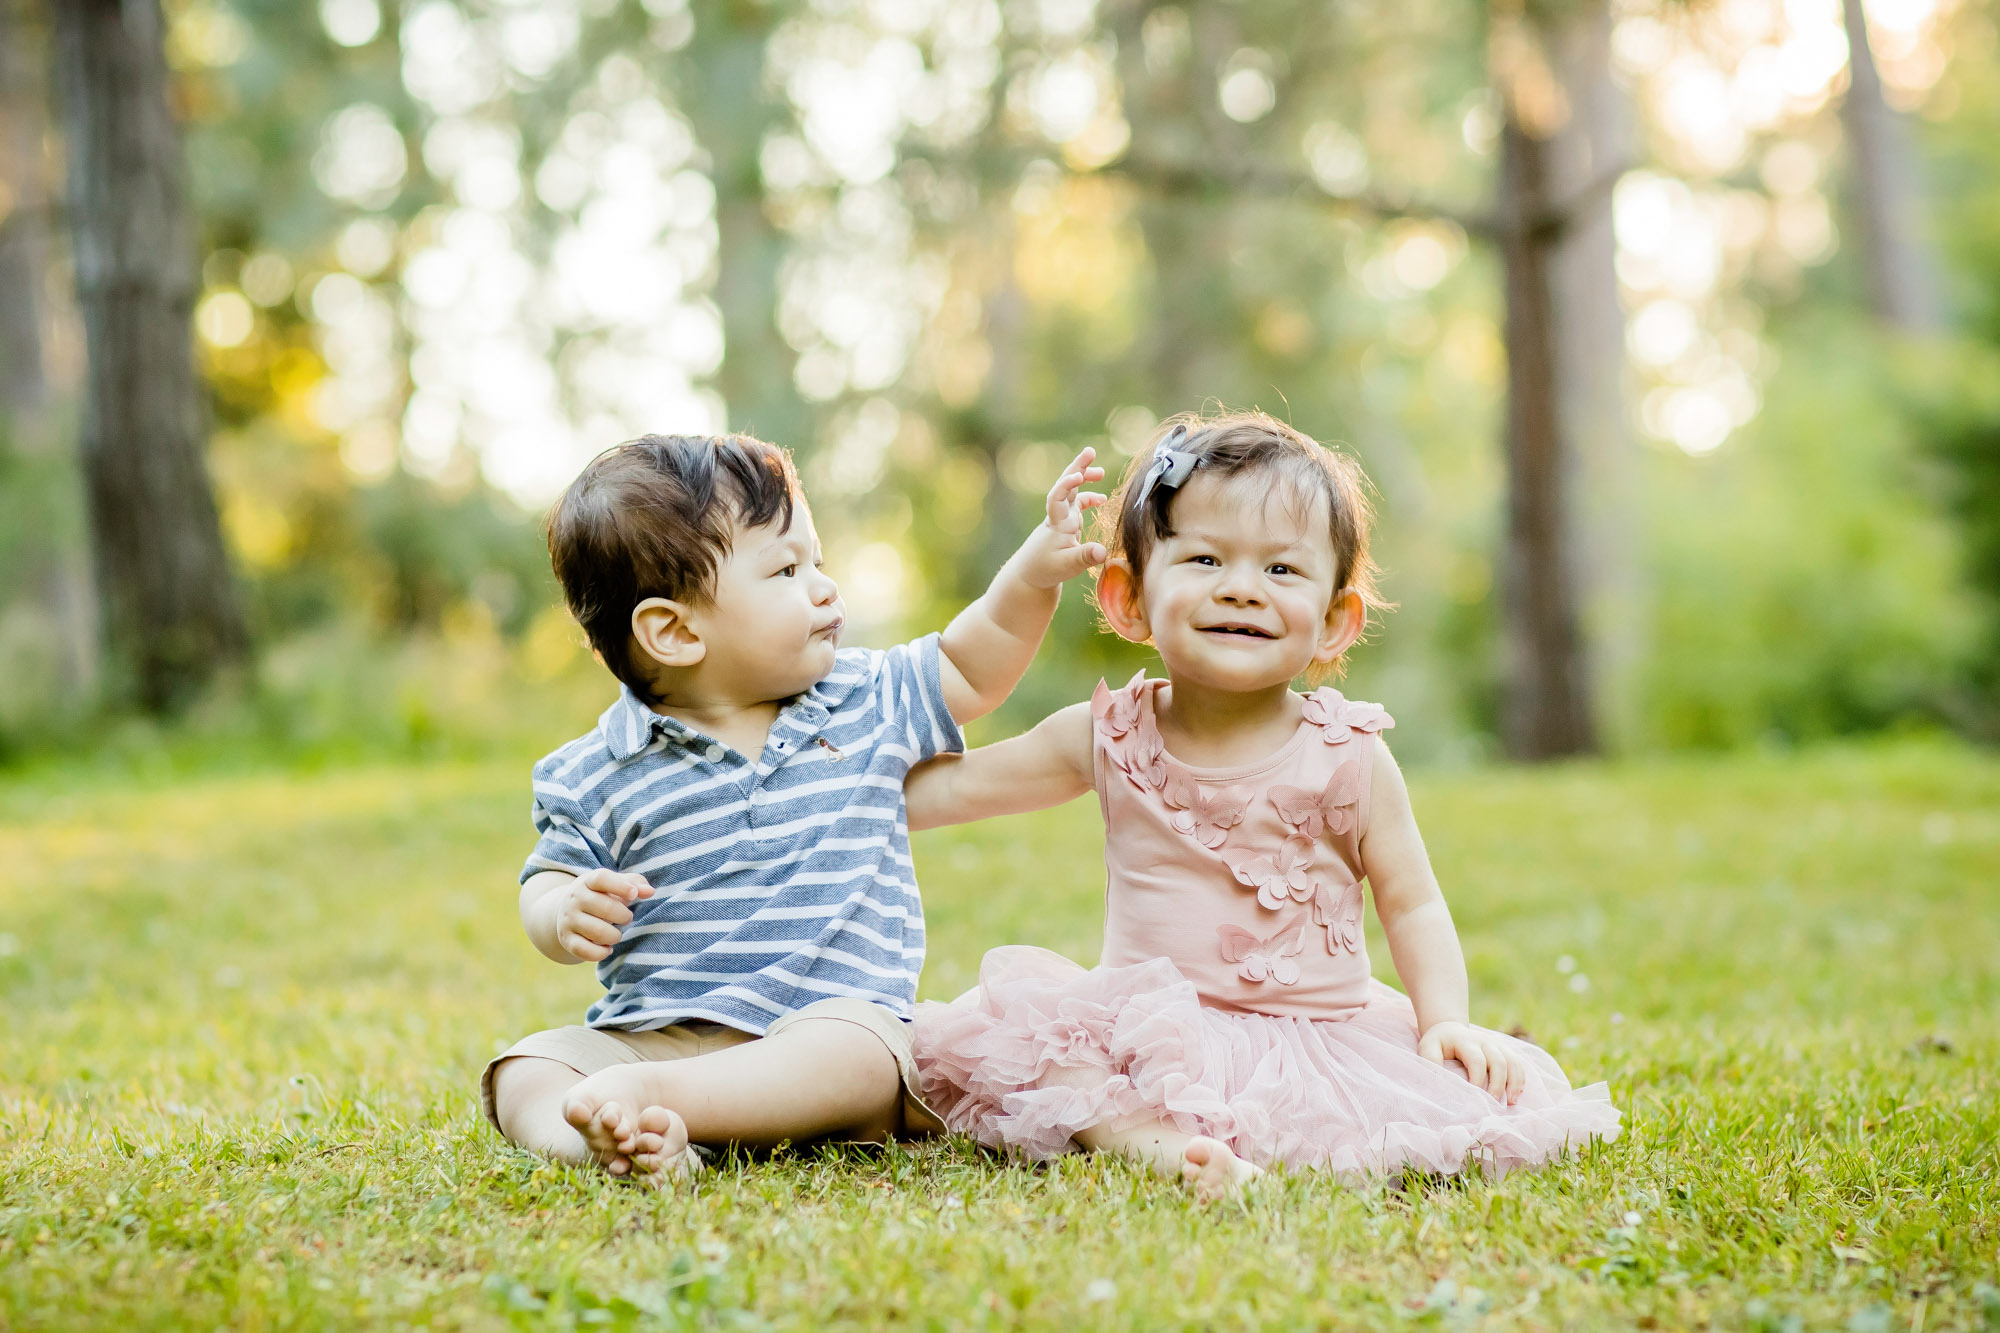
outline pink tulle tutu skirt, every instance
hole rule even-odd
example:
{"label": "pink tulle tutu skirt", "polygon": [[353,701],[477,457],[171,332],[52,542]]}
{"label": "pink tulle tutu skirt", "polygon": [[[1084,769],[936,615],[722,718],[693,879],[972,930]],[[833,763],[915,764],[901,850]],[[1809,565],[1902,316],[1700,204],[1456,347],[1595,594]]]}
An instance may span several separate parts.
{"label": "pink tulle tutu skirt", "polygon": [[1442,1066],[1418,1055],[1415,1013],[1404,994],[1375,981],[1365,1007],[1338,1022],[1229,1012],[1202,1006],[1194,988],[1167,959],[1092,971],[1047,950],[1013,945],[985,955],[978,990],[951,1004],[920,1004],[913,1036],[926,1099],[951,1128],[992,1147],[1043,1160],[1070,1151],[1076,1131],[1106,1122],[1115,1130],[1156,1118],[1183,1132],[1214,1137],[1261,1166],[1317,1167],[1354,1181],[1409,1170],[1454,1174],[1474,1162],[1490,1176],[1539,1165],[1594,1138],[1615,1139],[1621,1119],[1602,1083],[1574,1090],[1550,1055],[1525,1041],[1518,1046],[1528,1068],[1525,1092],[1512,1107],[1469,1083],[1457,1063]]}

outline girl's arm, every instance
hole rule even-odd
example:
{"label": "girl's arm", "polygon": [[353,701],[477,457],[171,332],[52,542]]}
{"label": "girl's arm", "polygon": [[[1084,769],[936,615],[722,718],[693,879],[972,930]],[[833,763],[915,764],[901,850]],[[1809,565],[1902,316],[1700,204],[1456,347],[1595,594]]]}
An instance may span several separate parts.
{"label": "girl's arm", "polygon": [[1416,1012],[1420,1054],[1441,1063],[1456,1057],[1464,1066],[1470,1081],[1511,1104],[1518,1099],[1525,1079],[1525,1065],[1501,1035],[1469,1024],[1467,971],[1458,937],[1417,828],[1404,778],[1385,744],[1375,736],[1370,818],[1361,842],[1362,861],[1396,968]]}
{"label": "girl's arm", "polygon": [[1104,546],[1081,541],[1084,513],[1103,502],[1103,495],[1081,491],[1084,484],[1103,478],[1103,469],[1091,465],[1095,450],[1085,449],[1073,460],[1048,494],[1046,517],[998,573],[984,595],[953,618],[941,638],[943,691],[953,718],[961,724],[992,711],[1009,696],[1031,663],[1051,622],[1063,582],[1104,561]]}
{"label": "girl's arm", "polygon": [[1062,803],[1088,791],[1092,785],[1092,720],[1089,703],[1078,703],[1049,716],[1026,734],[961,754],[944,754],[912,770],[905,785],[908,827],[915,830],[1043,808]]}

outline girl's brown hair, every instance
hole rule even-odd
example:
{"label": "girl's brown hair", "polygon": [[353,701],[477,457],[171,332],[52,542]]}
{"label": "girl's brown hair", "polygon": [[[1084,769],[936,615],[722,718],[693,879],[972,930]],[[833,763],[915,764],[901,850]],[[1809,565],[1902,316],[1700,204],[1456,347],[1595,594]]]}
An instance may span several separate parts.
{"label": "girl's brown hair", "polygon": [[[1157,484],[1142,498],[1141,485],[1163,447],[1199,459],[1194,474],[1224,478],[1251,471],[1271,477],[1270,495],[1308,503],[1325,496],[1335,565],[1335,588],[1357,592],[1368,615],[1392,608],[1378,593],[1378,569],[1368,553],[1372,513],[1364,474],[1354,460],[1262,412],[1237,412],[1206,418],[1197,413],[1182,414],[1163,421],[1146,447],[1133,458],[1115,491],[1099,512],[1100,537],[1111,559],[1123,558],[1130,568],[1135,591],[1142,590],[1144,565],[1155,544],[1173,535],[1170,508],[1180,488]],[[1336,661],[1329,674],[1337,674],[1342,664]]]}

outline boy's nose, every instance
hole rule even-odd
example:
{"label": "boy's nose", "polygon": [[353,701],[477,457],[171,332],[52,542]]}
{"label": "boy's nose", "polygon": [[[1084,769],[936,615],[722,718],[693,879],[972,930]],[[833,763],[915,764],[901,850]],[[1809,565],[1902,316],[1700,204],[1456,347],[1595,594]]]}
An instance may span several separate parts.
{"label": "boy's nose", "polygon": [[837,583],[822,571],[814,570],[816,582],[812,589],[814,605],[827,605],[837,600],[839,595]]}

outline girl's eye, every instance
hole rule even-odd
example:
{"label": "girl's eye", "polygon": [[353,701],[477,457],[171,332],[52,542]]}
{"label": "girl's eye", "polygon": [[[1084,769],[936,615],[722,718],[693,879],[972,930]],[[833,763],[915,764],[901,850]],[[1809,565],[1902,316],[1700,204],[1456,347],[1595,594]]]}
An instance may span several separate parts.
{"label": "girl's eye", "polygon": [[1276,564],[1270,567],[1269,572],[1276,575],[1283,576],[1292,574],[1297,572],[1291,566],[1282,564]]}
{"label": "girl's eye", "polygon": [[791,578],[795,576],[798,569],[797,564],[791,564],[776,572],[778,577]]}
{"label": "girl's eye", "polygon": [[1214,566],[1218,563],[1215,557],[1208,555],[1198,555],[1190,558],[1193,563],[1209,566]]}

